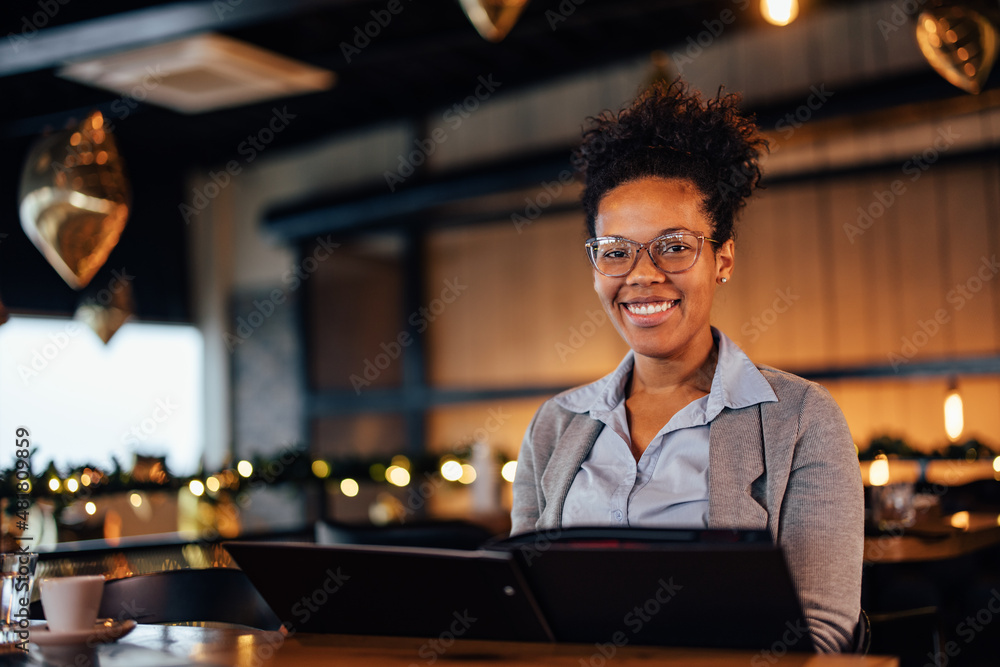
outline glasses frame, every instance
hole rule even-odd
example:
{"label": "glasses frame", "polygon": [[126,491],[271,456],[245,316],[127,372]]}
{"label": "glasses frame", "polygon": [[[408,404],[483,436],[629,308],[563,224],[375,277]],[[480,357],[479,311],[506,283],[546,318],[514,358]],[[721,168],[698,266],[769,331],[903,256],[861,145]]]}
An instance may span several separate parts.
{"label": "glasses frame", "polygon": [[[585,243],[588,257],[594,269],[605,276],[613,278],[625,276],[632,272],[637,264],[642,250],[645,249],[653,265],[659,270],[668,274],[677,274],[689,271],[696,265],[700,257],[705,241],[721,245],[720,241],[707,237],[703,234],[687,231],[677,231],[658,236],[645,243],[640,242],[620,236],[605,236],[589,238]],[[695,256],[690,266],[684,269],[671,271],[663,268],[658,264],[651,252],[651,246],[661,240],[684,235],[693,236],[698,239],[698,243]],[[608,274],[598,268],[594,250],[598,247],[600,243],[606,241],[618,241],[628,243],[638,247],[634,255],[630,267],[622,273]]]}

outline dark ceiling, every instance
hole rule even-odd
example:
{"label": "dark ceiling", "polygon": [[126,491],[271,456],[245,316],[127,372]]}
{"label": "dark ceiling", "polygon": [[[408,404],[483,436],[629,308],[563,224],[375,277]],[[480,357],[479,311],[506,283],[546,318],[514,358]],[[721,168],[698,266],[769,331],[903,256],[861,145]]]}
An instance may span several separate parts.
{"label": "dark ceiling", "polygon": [[[186,233],[177,206],[185,200],[184,179],[193,169],[221,164],[236,157],[238,145],[270,119],[275,101],[197,115],[186,115],[130,100],[124,117],[121,96],[56,77],[55,69],[69,61],[208,31],[221,33],[336,72],[338,83],[329,91],[283,99],[276,103],[297,117],[273,142],[278,152],[391,119],[419,119],[467,97],[481,75],[502,82],[501,95],[575,73],[614,64],[684,40],[706,29],[703,23],[731,10],[736,18],[726,31],[762,23],[755,0],[533,0],[509,36],[496,45],[477,35],[456,0],[397,0],[403,9],[348,61],[341,44],[354,42],[357,28],[373,21],[372,12],[384,12],[390,0],[193,0],[187,2],[54,0],[7,0],[0,13],[0,127],[0,293],[11,310],[71,312],[78,296],[66,287],[24,237],[17,218],[19,173],[29,147],[42,133],[63,128],[98,108],[112,121],[134,190],[131,222],[105,269],[128,262],[146,267],[146,285],[135,284],[141,314],[157,319],[187,318]],[[914,79],[873,82],[841,95],[822,112],[834,114],[906,100],[956,94],[929,70]],[[824,1],[803,2],[803,11],[822,11]],[[780,113],[781,106],[760,113]]]}

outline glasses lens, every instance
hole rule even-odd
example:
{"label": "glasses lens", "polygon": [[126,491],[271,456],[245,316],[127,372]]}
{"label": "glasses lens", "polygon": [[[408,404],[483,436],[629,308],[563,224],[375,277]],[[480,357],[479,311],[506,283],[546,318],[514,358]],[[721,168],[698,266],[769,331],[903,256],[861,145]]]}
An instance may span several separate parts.
{"label": "glasses lens", "polygon": [[657,266],[665,271],[672,272],[683,271],[693,266],[697,258],[700,242],[699,237],[686,233],[680,233],[663,237],[654,241],[649,248]]}
{"label": "glasses lens", "polygon": [[620,239],[598,239],[589,246],[592,260],[595,266],[600,272],[610,276],[622,275],[630,271],[634,262],[636,247],[628,241]]}

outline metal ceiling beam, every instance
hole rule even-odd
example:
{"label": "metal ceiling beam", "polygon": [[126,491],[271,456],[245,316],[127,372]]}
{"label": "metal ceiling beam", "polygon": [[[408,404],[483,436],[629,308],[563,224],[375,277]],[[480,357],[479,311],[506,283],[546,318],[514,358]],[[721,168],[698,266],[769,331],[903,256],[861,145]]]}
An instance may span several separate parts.
{"label": "metal ceiling beam", "polygon": [[231,30],[250,24],[255,24],[324,7],[350,4],[350,0],[193,0],[145,8],[60,26],[11,33],[0,44],[0,77],[61,66],[70,61],[176,39],[193,34],[216,30]]}

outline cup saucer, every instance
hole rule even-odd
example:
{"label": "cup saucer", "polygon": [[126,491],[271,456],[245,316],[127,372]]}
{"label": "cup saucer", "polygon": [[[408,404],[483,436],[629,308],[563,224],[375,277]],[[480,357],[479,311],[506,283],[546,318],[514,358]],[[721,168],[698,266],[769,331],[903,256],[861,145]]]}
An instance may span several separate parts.
{"label": "cup saucer", "polygon": [[136,626],[135,620],[116,621],[112,619],[106,619],[97,623],[90,629],[77,631],[57,632],[51,631],[47,625],[31,626],[28,641],[41,647],[107,643],[115,641],[131,632]]}

